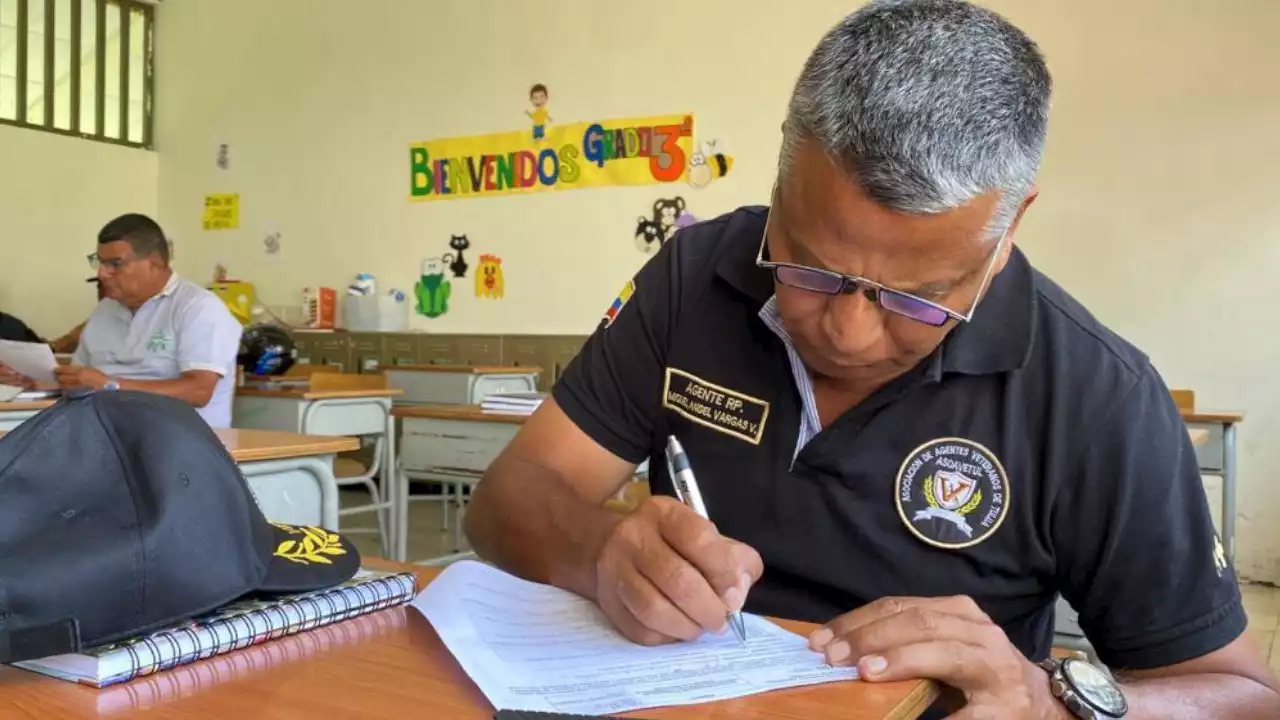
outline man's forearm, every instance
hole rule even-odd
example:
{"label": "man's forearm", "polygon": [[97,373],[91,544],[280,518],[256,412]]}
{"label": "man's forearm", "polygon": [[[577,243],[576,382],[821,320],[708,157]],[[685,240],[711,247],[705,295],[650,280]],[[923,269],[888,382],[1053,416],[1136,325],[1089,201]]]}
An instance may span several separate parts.
{"label": "man's forearm", "polygon": [[165,380],[117,380],[121,389],[141,391],[163,395],[180,400],[197,408],[205,406],[210,399],[207,387],[197,379],[182,377]]}
{"label": "man's forearm", "polygon": [[1250,678],[1228,674],[1198,674],[1190,675],[1126,681],[1122,679],[1122,690],[1131,709],[1125,720],[1199,720],[1207,717],[1216,720],[1251,720],[1267,718],[1280,718],[1280,695],[1266,686]]}
{"label": "man's forearm", "polygon": [[476,487],[465,520],[466,535],[478,554],[517,576],[563,588],[591,599],[595,594],[595,563],[598,552],[622,516],[583,499],[555,473],[535,464],[513,458],[499,458]]}

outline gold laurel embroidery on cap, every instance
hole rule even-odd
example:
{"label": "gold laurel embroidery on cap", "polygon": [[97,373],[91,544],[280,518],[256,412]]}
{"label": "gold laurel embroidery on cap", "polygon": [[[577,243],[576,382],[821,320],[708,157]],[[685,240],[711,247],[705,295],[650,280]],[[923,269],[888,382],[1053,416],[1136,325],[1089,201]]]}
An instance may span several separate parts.
{"label": "gold laurel embroidery on cap", "polygon": [[277,557],[301,564],[333,564],[326,555],[344,555],[348,552],[342,545],[338,535],[319,528],[307,526],[296,526],[273,522],[272,525],[292,535],[303,535],[301,541],[293,540],[286,540],[279,543],[273,554]]}

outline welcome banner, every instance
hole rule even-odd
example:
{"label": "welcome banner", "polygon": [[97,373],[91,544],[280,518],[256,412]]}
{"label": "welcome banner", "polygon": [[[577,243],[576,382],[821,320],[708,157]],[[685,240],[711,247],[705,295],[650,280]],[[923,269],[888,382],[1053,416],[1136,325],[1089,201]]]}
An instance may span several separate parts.
{"label": "welcome banner", "polygon": [[638,118],[595,121],[549,126],[541,139],[531,129],[437,140],[410,144],[411,200],[421,201],[506,195],[612,186],[636,186],[676,182],[685,178],[693,148],[693,114],[681,114]]}

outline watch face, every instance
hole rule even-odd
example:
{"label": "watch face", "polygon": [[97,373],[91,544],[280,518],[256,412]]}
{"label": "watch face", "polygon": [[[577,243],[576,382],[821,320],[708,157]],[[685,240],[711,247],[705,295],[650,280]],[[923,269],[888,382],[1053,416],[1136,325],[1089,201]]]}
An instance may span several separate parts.
{"label": "watch face", "polygon": [[1080,697],[1099,710],[1115,717],[1123,716],[1127,711],[1127,704],[1117,684],[1100,669],[1086,662],[1075,660],[1066,660],[1062,668],[1063,673]]}

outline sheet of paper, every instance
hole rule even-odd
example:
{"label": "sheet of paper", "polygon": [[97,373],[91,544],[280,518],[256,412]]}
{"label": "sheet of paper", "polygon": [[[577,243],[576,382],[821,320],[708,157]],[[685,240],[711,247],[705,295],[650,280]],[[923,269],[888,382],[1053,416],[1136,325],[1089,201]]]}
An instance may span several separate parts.
{"label": "sheet of paper", "polygon": [[48,344],[0,340],[0,363],[25,376],[39,383],[56,384],[54,371],[58,364],[51,348]]}
{"label": "sheet of paper", "polygon": [[858,678],[856,669],[828,667],[821,655],[809,650],[805,639],[757,616],[744,615],[749,640],[743,646],[731,635],[706,635],[696,641],[657,647],[636,646],[616,632],[601,611],[590,602],[560,589],[523,581],[479,562],[463,561],[449,566],[412,603],[429,621],[466,672],[496,708],[584,714],[607,714],[668,705],[684,705],[734,698],[776,689]]}

